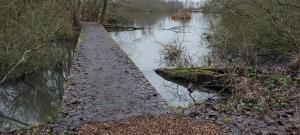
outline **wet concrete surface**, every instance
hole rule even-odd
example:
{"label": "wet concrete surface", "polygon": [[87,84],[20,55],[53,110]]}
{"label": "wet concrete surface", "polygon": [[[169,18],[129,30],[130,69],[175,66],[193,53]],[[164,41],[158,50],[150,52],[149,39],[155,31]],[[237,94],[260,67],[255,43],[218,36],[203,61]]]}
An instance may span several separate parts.
{"label": "wet concrete surface", "polygon": [[144,77],[142,73],[133,63],[128,57],[111,38],[102,26],[95,23],[83,23],[82,30],[80,37],[80,41],[76,51],[71,69],[68,86],[63,97],[64,103],[62,112],[59,117],[55,127],[62,127],[66,130],[73,130],[85,124],[95,122],[103,122],[121,120],[136,116],[147,115],[158,115],[171,113],[165,102],[162,98]]}

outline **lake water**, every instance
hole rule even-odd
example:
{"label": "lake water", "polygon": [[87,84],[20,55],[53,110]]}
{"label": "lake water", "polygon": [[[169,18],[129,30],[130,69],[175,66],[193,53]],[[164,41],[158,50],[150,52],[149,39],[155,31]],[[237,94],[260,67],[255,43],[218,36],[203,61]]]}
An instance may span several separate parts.
{"label": "lake water", "polygon": [[192,57],[192,63],[196,66],[207,66],[207,62],[206,57],[210,54],[210,50],[203,39],[205,33],[209,27],[209,17],[201,13],[192,13],[192,19],[188,21],[176,21],[171,19],[170,15],[162,15],[144,14],[136,15],[132,22],[127,25],[138,27],[143,27],[147,29],[131,31],[112,32],[110,33],[112,37],[121,47],[144,74],[145,76],[171,107],[187,107],[194,104],[196,100],[197,103],[202,102],[215,95],[214,93],[209,93],[203,92],[199,89],[190,94],[185,87],[166,80],[159,76],[154,71],[155,69],[169,67],[162,61],[162,50],[164,49],[163,44],[167,44],[176,41],[183,41],[182,46],[185,53]]}

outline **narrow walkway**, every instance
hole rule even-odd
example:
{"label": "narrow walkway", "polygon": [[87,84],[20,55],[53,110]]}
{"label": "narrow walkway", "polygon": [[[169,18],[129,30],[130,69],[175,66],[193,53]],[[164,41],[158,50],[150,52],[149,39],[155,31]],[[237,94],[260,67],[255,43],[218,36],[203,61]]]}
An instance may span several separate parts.
{"label": "narrow walkway", "polygon": [[65,91],[64,102],[64,109],[62,115],[59,119],[59,124],[70,129],[74,129],[84,124],[94,122],[102,122],[126,119],[131,117],[145,115],[159,115],[168,113],[169,109],[161,97],[145,78],[141,72],[111,38],[102,26],[94,23],[84,23],[81,31],[79,46],[77,48],[77,52],[74,58],[70,76],[69,88]]}

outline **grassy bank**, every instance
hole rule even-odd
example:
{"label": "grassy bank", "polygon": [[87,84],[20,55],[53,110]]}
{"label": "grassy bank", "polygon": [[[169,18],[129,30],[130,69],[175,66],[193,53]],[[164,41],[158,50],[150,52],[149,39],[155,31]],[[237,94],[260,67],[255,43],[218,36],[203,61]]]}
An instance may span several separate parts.
{"label": "grassy bank", "polygon": [[[300,88],[299,86],[300,82],[299,76],[292,73],[284,72],[281,70],[276,69],[272,70],[262,70],[254,68],[229,68],[225,69],[203,68],[185,68],[163,69],[156,70],[156,72],[164,78],[187,88],[188,91],[192,93],[196,90],[208,88],[215,92],[219,98],[208,100],[203,103],[195,103],[191,108],[185,109],[182,112],[190,116],[206,122],[217,122],[225,129],[225,133],[230,134],[257,134],[262,132],[279,134],[297,134],[299,129],[300,129],[297,109],[299,108]],[[246,128],[242,125],[248,124]],[[264,125],[264,123],[269,123],[269,125]],[[277,130],[271,130],[275,128]]]}

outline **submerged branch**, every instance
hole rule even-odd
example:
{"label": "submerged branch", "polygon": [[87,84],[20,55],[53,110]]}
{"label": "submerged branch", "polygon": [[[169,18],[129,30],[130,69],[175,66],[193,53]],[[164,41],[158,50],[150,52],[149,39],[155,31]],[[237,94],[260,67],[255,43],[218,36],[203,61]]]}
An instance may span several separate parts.
{"label": "submerged branch", "polygon": [[[46,46],[47,45],[48,45],[46,41],[41,45],[32,49],[26,50],[23,54],[20,60],[8,71],[6,75],[4,75],[0,81],[0,84],[3,84],[5,82],[9,75],[10,75],[14,72],[16,68],[20,66],[22,63],[26,62],[27,59],[29,54],[33,52],[34,51],[36,51]],[[63,28],[60,28],[52,34],[51,34],[45,39],[49,39],[50,38],[61,30]]]}
{"label": "submerged branch", "polygon": [[0,117],[6,119],[7,119],[11,121],[18,123],[25,126],[29,126],[29,124],[21,121],[14,118],[9,117],[4,115],[0,113]]}
{"label": "submerged branch", "polygon": [[288,4],[290,3],[285,3],[279,0],[277,0],[277,3],[280,5],[292,7],[299,9],[300,9],[300,6],[296,5]]}
{"label": "submerged branch", "polygon": [[152,28],[137,27],[129,26],[115,25],[104,25],[105,29],[110,32],[111,31],[128,31],[141,30],[146,29],[150,29]]}
{"label": "submerged branch", "polygon": [[0,84],[4,83],[6,79],[7,79],[9,75],[13,73],[13,70],[14,72],[16,68],[24,62],[26,61],[28,54],[32,52],[32,50],[28,50],[26,51],[25,51],[21,58],[14,67],[10,69],[6,75],[1,79]]}
{"label": "submerged branch", "polygon": [[1,6],[1,8],[5,8],[10,6],[14,4],[14,3],[18,1],[19,0],[14,0],[9,3],[5,5]]}

